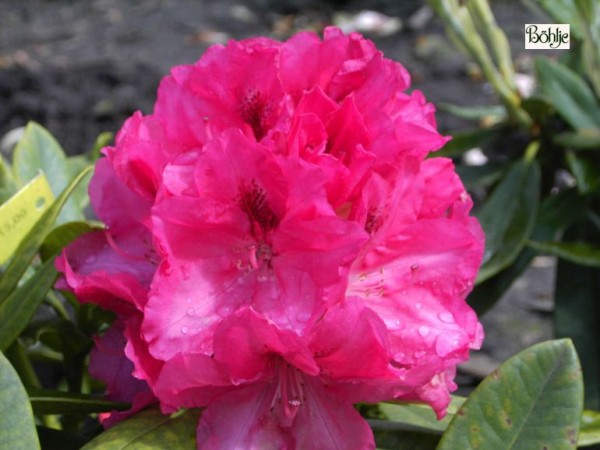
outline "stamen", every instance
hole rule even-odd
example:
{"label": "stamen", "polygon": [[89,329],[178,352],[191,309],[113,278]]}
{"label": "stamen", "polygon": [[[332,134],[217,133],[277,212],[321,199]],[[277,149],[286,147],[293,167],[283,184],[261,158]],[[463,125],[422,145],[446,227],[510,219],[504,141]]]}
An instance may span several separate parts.
{"label": "stamen", "polygon": [[278,408],[277,412],[281,412],[284,420],[293,420],[299,409],[305,401],[304,394],[302,375],[300,371],[283,360],[278,360],[276,364],[275,375],[275,381],[277,384],[271,404],[270,409],[272,411]]}
{"label": "stamen", "polygon": [[257,250],[255,245],[248,246],[250,264],[253,269],[258,269],[259,267],[257,259]]}

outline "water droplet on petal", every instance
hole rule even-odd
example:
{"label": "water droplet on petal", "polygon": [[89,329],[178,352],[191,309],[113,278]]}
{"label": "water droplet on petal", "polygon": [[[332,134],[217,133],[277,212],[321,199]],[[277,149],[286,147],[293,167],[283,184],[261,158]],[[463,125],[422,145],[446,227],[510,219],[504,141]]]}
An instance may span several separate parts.
{"label": "water droplet on petal", "polygon": [[297,315],[297,320],[300,322],[306,322],[310,319],[311,315],[309,312],[302,312]]}
{"label": "water droplet on petal", "polygon": [[419,327],[418,331],[421,336],[425,338],[426,337],[430,334],[430,328],[427,326],[424,325]]}
{"label": "water droplet on petal", "polygon": [[454,323],[454,318],[453,314],[447,311],[443,311],[445,312],[440,312],[438,315],[438,317],[442,322],[447,323],[449,324]]}
{"label": "water droplet on petal", "polygon": [[192,298],[187,298],[186,301],[186,303],[190,304],[191,302],[192,304]]}
{"label": "water droplet on petal", "polygon": [[187,326],[183,326],[182,328],[181,326],[181,334],[183,335],[187,335],[188,331],[188,327]]}
{"label": "water droplet on petal", "polygon": [[401,361],[405,358],[405,354],[402,352],[398,352],[394,355],[393,359],[398,362],[403,362]]}
{"label": "water droplet on petal", "polygon": [[426,352],[424,351],[417,351],[414,353],[414,357],[417,359],[419,359],[424,356]]}
{"label": "water droplet on petal", "polygon": [[89,256],[85,258],[85,263],[90,264],[95,262],[97,258],[96,257],[95,255],[89,255]]}
{"label": "water droplet on petal", "polygon": [[422,307],[422,303],[418,302],[415,304],[415,308],[417,309],[421,309]]}
{"label": "water droplet on petal", "polygon": [[187,310],[187,314],[188,316],[192,316],[196,313],[195,312],[194,308],[188,308]]}
{"label": "water droplet on petal", "polygon": [[417,264],[412,264],[410,268],[412,272],[414,272],[419,269],[419,265]]}
{"label": "water droplet on petal", "polygon": [[365,281],[365,280],[367,276],[365,273],[361,273],[363,274],[360,274],[359,279],[360,282]]}
{"label": "water droplet on petal", "polygon": [[268,278],[265,274],[261,274],[257,276],[257,280],[260,282],[264,282],[268,280]]}
{"label": "water droplet on petal", "polygon": [[232,312],[232,308],[228,306],[224,305],[217,308],[216,312],[222,317],[228,316]]}

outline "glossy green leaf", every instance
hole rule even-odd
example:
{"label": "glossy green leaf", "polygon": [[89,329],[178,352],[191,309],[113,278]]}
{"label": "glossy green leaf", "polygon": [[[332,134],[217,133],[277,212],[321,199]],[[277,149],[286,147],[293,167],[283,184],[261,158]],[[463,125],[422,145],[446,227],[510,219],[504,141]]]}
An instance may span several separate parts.
{"label": "glossy green leaf", "polygon": [[452,401],[448,408],[446,416],[442,420],[438,420],[435,414],[429,405],[416,403],[397,404],[393,403],[383,403],[379,404],[379,408],[382,414],[391,422],[397,422],[399,427],[406,427],[403,429],[409,429],[423,431],[427,431],[441,434],[445,431],[454,415],[466,399],[462,397],[453,396]]}
{"label": "glossy green leaf", "polygon": [[90,413],[109,412],[115,410],[126,410],[130,408],[130,405],[126,403],[113,402],[105,400],[96,396],[49,390],[29,390],[29,399],[35,414],[56,414],[79,413]]}
{"label": "glossy green leaf", "polygon": [[92,232],[95,228],[87,222],[69,222],[59,226],[50,232],[40,247],[40,254],[43,260],[45,260],[60,253],[63,248],[69,244],[79,236],[85,233]]}
{"label": "glossy green leaf", "polygon": [[592,267],[600,268],[600,247],[583,242],[549,242],[529,241],[527,245],[536,250],[545,253],[557,256],[561,258],[572,262],[576,264]]}
{"label": "glossy green leaf", "polygon": [[[32,179],[38,174],[39,170],[43,170],[48,179],[55,196],[59,195],[69,184],[75,175],[72,171],[64,152],[52,135],[45,128],[34,122],[29,122],[23,135],[16,147],[13,157],[13,169],[16,181],[21,185]],[[74,200],[70,199],[60,213],[57,222],[62,223],[70,221],[85,220],[81,210]]]}
{"label": "glossy green leaf", "polygon": [[185,411],[171,415],[162,415],[156,407],[145,410],[126,420],[121,422],[103,433],[84,446],[82,450],[97,450],[147,449],[166,448],[164,449],[196,450],[196,429],[199,418],[199,412],[194,410]]}
{"label": "glossy green leaf", "polygon": [[577,188],[581,194],[586,194],[600,191],[600,157],[597,153],[583,152],[579,153],[567,152],[566,156],[569,168],[577,183]]}
{"label": "glossy green leaf", "polygon": [[593,92],[585,82],[582,77],[561,63],[545,58],[537,58],[535,63],[540,90],[545,97],[551,99],[559,115],[576,130],[588,128],[600,128],[600,108]]}
{"label": "glossy green leaf", "polygon": [[[548,197],[542,202],[534,230],[531,238],[539,241],[556,239],[560,233],[574,222],[585,215],[587,204],[586,199],[578,194],[575,189],[570,189]],[[468,298],[469,303],[479,315],[483,314],[495,304],[512,284],[524,271],[538,252],[526,246],[512,264],[494,276],[476,285]]]}
{"label": "glossy green leaf", "polygon": [[586,128],[572,132],[565,132],[554,136],[553,139],[554,143],[566,147],[572,148],[576,150],[581,149],[600,149],[600,129],[594,128],[591,129]]}
{"label": "glossy green leaf", "polygon": [[[600,352],[600,308],[598,308],[598,294],[600,290],[600,269],[591,267],[585,267],[560,258],[556,267],[555,301],[555,312],[554,316],[556,337],[568,337],[572,339],[580,356],[586,385],[585,394],[586,407],[592,409],[600,409]],[[584,240],[600,246],[600,233],[594,231],[588,222],[582,221],[567,231],[564,238],[569,241]]]}
{"label": "glossy green leaf", "polygon": [[584,410],[581,421],[580,430],[578,440],[578,447],[587,446],[600,444],[600,412],[591,410]]}
{"label": "glossy green leaf", "polygon": [[5,351],[8,347],[19,335],[27,325],[33,314],[46,295],[56,279],[57,275],[53,260],[48,260],[36,271],[34,275],[9,295],[6,299],[0,306],[0,327],[3,331],[0,334],[0,351]]}
{"label": "glossy green leaf", "polygon": [[0,449],[15,450],[34,450],[40,448],[36,433],[32,410],[27,398],[27,394],[17,374],[10,363],[2,353],[0,353],[0,403],[2,411],[0,415]]}
{"label": "glossy green leaf", "polygon": [[583,404],[583,382],[579,362],[572,341],[565,339],[541,343],[527,349],[506,361],[495,371],[483,380],[457,413],[440,441],[438,450],[475,449],[575,449]]}
{"label": "glossy green leaf", "polygon": [[72,191],[92,168],[88,168],[77,176],[60,195],[42,216],[33,228],[23,240],[17,249],[13,258],[0,278],[0,305],[4,302],[6,298],[17,285],[21,277],[25,272],[40,246],[52,228],[57,217]]}
{"label": "glossy green leaf", "polygon": [[516,162],[497,186],[483,206],[478,215],[486,236],[486,247],[484,257],[484,263],[479,273],[478,279],[479,283],[493,276],[511,264],[518,256],[532,232],[534,227],[539,204],[540,188],[540,170],[537,161],[530,162],[523,160]]}

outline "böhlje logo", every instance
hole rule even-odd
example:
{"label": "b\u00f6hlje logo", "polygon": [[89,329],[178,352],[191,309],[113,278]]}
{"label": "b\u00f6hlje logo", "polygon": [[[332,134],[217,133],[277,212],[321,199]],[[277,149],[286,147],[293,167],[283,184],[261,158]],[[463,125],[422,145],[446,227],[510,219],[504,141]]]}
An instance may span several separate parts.
{"label": "b\u00f6hlje logo", "polygon": [[525,49],[570,49],[570,24],[525,24]]}

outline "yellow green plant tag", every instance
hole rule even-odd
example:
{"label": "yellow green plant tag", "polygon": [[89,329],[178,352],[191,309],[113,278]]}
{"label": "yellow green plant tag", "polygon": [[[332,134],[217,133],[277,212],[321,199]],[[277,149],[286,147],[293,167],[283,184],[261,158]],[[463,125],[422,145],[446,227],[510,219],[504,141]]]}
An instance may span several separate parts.
{"label": "yellow green plant tag", "polygon": [[40,174],[30,181],[15,194],[0,206],[0,264],[5,263],[12,255],[20,243],[26,235],[32,228],[43,213],[53,202],[54,196],[44,173],[40,171]]}

